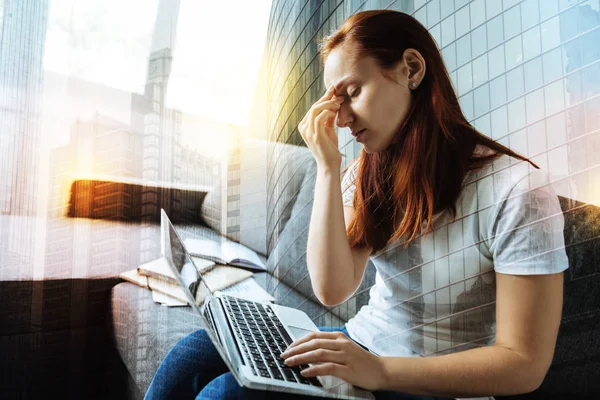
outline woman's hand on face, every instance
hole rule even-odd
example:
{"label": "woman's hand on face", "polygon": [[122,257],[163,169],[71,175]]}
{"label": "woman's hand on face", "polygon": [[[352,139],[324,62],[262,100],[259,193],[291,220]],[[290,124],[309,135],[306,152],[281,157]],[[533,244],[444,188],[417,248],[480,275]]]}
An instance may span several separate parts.
{"label": "woman's hand on face", "polygon": [[328,168],[340,168],[342,158],[338,148],[338,138],[334,126],[337,113],[344,99],[343,96],[334,97],[334,90],[332,85],[327,91],[317,102],[315,102],[298,125],[298,129],[302,137],[313,154],[319,167]]}
{"label": "woman's hand on face", "polygon": [[316,364],[302,371],[302,375],[306,377],[325,376],[336,376],[356,386],[371,390],[377,390],[383,387],[385,373],[383,359],[365,350],[354,342],[341,332],[311,332],[311,333],[293,342],[281,356],[289,367],[304,364]]}

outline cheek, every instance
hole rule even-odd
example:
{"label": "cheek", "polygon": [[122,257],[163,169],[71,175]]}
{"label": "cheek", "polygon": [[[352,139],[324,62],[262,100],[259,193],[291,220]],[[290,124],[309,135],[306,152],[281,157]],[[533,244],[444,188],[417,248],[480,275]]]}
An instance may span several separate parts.
{"label": "cheek", "polygon": [[381,115],[382,121],[385,121],[387,128],[395,131],[401,126],[408,112],[410,104],[410,95],[406,97],[397,95],[390,98],[382,104],[379,108]]}

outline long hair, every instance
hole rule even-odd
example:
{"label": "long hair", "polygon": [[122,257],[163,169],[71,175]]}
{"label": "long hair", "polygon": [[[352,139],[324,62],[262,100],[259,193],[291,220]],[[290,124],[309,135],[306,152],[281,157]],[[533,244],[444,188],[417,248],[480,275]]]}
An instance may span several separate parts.
{"label": "long hair", "polygon": [[[485,136],[470,125],[462,112],[449,76],[435,42],[427,30],[414,18],[404,13],[390,10],[371,10],[357,13],[349,17],[338,30],[322,40],[320,47],[320,55],[323,66],[331,51],[346,41],[351,45],[353,60],[370,55],[384,74],[393,70],[401,60],[406,49],[413,48],[420,52],[426,62],[426,73],[417,90],[411,91],[411,106],[404,121],[394,137],[391,145],[383,151],[369,154],[362,150],[360,155],[354,197],[355,214],[347,229],[350,247],[371,247],[373,254],[384,248],[388,242],[405,238],[405,248],[422,230],[422,225],[426,221],[425,233],[430,232],[432,216],[446,209],[456,218],[456,206],[466,174],[471,170],[478,169],[504,154],[529,162],[539,169],[533,162]],[[490,150],[484,154],[473,152],[478,144]]]}

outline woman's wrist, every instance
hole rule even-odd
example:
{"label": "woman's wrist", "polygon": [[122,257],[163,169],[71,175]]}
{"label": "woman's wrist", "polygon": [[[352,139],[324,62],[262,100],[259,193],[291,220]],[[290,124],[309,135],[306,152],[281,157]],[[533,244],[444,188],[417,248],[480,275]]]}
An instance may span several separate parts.
{"label": "woman's wrist", "polygon": [[325,176],[335,176],[337,173],[338,177],[341,174],[340,169],[341,163],[336,165],[334,164],[321,164],[317,163],[317,173],[322,175]]}
{"label": "woman's wrist", "polygon": [[380,366],[380,379],[377,385],[379,390],[388,390],[393,386],[390,371],[390,363],[391,357],[377,356],[379,360]]}

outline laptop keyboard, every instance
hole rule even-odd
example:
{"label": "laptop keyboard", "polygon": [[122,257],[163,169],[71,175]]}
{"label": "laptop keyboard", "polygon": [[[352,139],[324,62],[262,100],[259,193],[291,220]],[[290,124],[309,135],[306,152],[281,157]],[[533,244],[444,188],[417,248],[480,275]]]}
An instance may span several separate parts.
{"label": "laptop keyboard", "polygon": [[241,344],[241,350],[251,362],[252,372],[257,376],[291,382],[311,385],[321,387],[320,383],[315,377],[307,378],[300,374],[301,370],[310,367],[306,364],[298,366],[290,367],[286,365],[280,355],[293,340],[289,336],[283,325],[271,308],[260,303],[245,300],[230,296],[223,296],[221,299],[232,322],[234,333]]}

